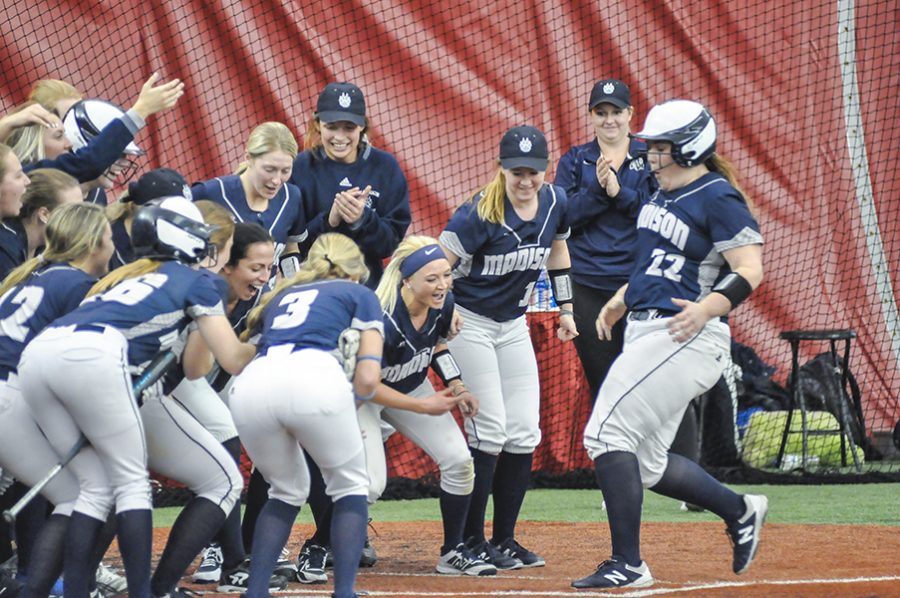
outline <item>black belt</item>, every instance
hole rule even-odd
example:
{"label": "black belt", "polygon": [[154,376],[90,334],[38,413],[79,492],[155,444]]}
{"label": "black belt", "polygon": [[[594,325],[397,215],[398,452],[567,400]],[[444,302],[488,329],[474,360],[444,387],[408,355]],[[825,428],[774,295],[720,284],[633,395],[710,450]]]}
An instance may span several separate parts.
{"label": "black belt", "polygon": [[646,310],[630,311],[627,317],[628,321],[638,321],[651,320],[672,317],[677,313],[675,312],[664,310],[648,309]]}
{"label": "black belt", "polygon": [[85,331],[101,333],[105,333],[106,329],[104,326],[95,324],[86,323],[84,324],[78,324],[74,326],[74,331]]}

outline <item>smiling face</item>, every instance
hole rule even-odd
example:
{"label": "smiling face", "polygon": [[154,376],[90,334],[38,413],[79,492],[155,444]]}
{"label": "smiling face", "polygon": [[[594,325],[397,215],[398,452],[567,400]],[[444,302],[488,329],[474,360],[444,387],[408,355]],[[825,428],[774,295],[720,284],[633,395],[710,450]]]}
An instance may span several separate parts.
{"label": "smiling face", "polygon": [[8,151],[3,161],[3,167],[0,171],[4,173],[0,183],[0,218],[18,217],[22,207],[21,199],[30,180],[24,172],[18,159],[12,151]]}
{"label": "smiling face", "polygon": [[46,159],[53,160],[57,158],[62,154],[71,151],[72,145],[65,133],[65,129],[58,117],[53,116],[53,121],[58,125],[54,128],[44,128],[42,140],[44,152]]}
{"label": "smiling face", "polygon": [[650,168],[661,188],[667,191],[680,188],[679,182],[682,175],[683,169],[678,165],[674,161],[671,154],[672,144],[667,141],[648,141],[648,146],[647,157]]}
{"label": "smiling face", "polygon": [[518,203],[526,203],[535,199],[545,179],[545,171],[537,171],[528,168],[521,167],[512,169],[503,169],[506,185],[506,192],[511,201]]}
{"label": "smiling face", "polygon": [[417,307],[436,309],[442,308],[452,284],[452,276],[450,264],[446,259],[437,259],[426,264],[403,282],[408,291],[408,297],[412,300],[407,302],[410,311],[417,311]]}
{"label": "smiling face", "polygon": [[319,122],[320,135],[323,147],[326,153],[332,160],[345,163],[354,163],[358,154],[358,148],[363,128],[349,121],[339,121],[329,123]]}
{"label": "smiling face", "polygon": [[293,159],[291,155],[281,150],[275,150],[256,157],[248,157],[248,167],[240,176],[247,194],[270,201],[290,178],[293,164]]}
{"label": "smiling face", "polygon": [[234,266],[225,265],[222,270],[222,274],[229,283],[231,297],[241,300],[250,300],[262,289],[269,279],[274,260],[275,250],[274,245],[270,242],[259,242],[247,246],[246,253]]}
{"label": "smiling face", "polygon": [[633,107],[621,108],[609,103],[600,103],[591,110],[591,119],[595,134],[600,141],[611,144],[617,143],[627,138],[630,131],[630,123],[633,113]]}

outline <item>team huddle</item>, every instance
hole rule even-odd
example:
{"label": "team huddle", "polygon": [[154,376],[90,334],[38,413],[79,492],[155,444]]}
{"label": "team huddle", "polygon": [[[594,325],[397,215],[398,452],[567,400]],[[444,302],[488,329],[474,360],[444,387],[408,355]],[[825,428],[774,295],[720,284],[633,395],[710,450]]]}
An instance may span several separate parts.
{"label": "team huddle", "polygon": [[[534,287],[545,269],[559,310],[558,339],[574,341],[595,401],[583,436],[608,512],[612,555],[573,588],[644,587],[655,582],[638,544],[644,487],[717,513],[727,524],[735,573],[744,573],[755,556],[768,507],[765,496],[735,494],[690,460],[668,452],[689,402],[716,384],[730,355],[728,316],[762,281],[761,234],[732,167],[715,152],[716,123],[703,104],[675,99],[652,107],[642,131],[632,135],[630,90],[616,78],[596,83],[588,107],[596,138],[560,158],[555,184],[545,180],[550,154],[544,133],[527,124],[509,129],[500,140],[495,177],[459,205],[437,237],[405,236],[413,218],[406,178],[394,156],[369,144],[365,97],[353,83],[331,83],[322,90],[307,128],[303,152],[287,125],[270,121],[253,128],[237,171],[190,185],[175,169],[159,168],[130,181],[142,151],[134,139],[152,115],[176,105],[185,88],[179,80],[160,83],[154,74],[129,110],[90,98],[60,80],[39,81],[24,106],[0,119],[0,434],[0,465],[11,502],[32,485],[41,490],[17,518],[18,570],[5,587],[24,596],[183,596],[182,577],[256,598],[297,583],[325,583],[333,566],[333,597],[354,597],[357,571],[378,559],[367,537],[368,509],[386,489],[385,439],[396,431],[418,444],[439,467],[443,538],[434,566],[438,574],[480,576],[547,564],[542,555],[518,542],[516,528],[541,434],[538,368],[525,317]],[[152,563],[151,470],[186,485],[194,494],[174,523],[158,562]],[[308,503],[317,527],[296,557],[285,548],[297,514]],[[103,556],[116,537],[126,578],[106,583]],[[254,464],[242,517],[243,478],[238,468],[242,446]],[[45,485],[40,479],[60,461],[66,466]],[[106,193],[127,183],[127,191],[110,202]],[[493,495],[493,517],[487,534],[486,509]],[[158,369],[165,372],[145,390],[145,381]],[[444,387],[433,388],[430,370]]]}

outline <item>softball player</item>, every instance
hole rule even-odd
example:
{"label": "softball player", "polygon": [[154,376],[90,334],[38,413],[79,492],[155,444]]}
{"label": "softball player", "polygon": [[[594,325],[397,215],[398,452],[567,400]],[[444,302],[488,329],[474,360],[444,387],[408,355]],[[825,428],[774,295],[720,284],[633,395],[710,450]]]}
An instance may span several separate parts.
{"label": "softball player", "polygon": [[[592,88],[588,106],[595,137],[592,141],[572,148],[558,161],[555,183],[566,191],[568,202],[568,217],[573,231],[567,243],[571,258],[575,317],[576,321],[585,324],[595,322],[601,309],[621,286],[626,283],[633,267],[637,236],[636,219],[638,210],[657,187],[646,162],[646,144],[630,137],[630,123],[634,113],[628,86],[618,79],[599,80]],[[575,338],[574,343],[588,381],[592,403],[611,364],[621,351],[624,335],[624,321],[613,326],[611,341],[602,340],[592,334],[582,334]]]}
{"label": "softball player", "polygon": [[[192,268],[208,253],[210,232],[195,206],[183,198],[169,198],[139,211],[132,226],[132,237],[137,253],[145,257],[104,277],[91,291],[100,293],[41,332],[24,350],[19,368],[22,391],[40,426],[59,456],[68,451],[82,433],[90,441],[102,465],[98,472],[73,461],[70,467],[78,478],[80,489],[67,534],[64,570],[67,592],[86,596],[90,571],[87,559],[98,530],[115,500],[119,543],[131,596],[150,596],[151,505],[145,436],[128,374],[138,372],[161,351],[168,350],[191,320],[195,321],[206,342],[222,365],[238,373],[255,353],[254,347],[238,342],[224,314],[219,293],[209,276]],[[187,376],[199,375],[184,362]]]}
{"label": "softball player", "polygon": [[16,267],[26,261],[27,241],[24,237],[23,233],[11,227],[6,221],[19,215],[22,207],[22,197],[31,180],[25,173],[19,160],[9,146],[0,142],[0,281]]}
{"label": "softball player", "polygon": [[[60,459],[38,427],[21,393],[17,371],[20,356],[27,343],[52,321],[77,307],[99,275],[104,274],[112,248],[111,232],[102,208],[81,203],[59,208],[50,216],[46,231],[46,246],[41,256],[32,259],[13,271],[0,287],[0,466],[28,486],[32,486]],[[44,522],[29,554],[20,555],[21,564],[30,559],[26,572],[27,595],[47,596],[61,572],[64,538],[70,516],[79,492],[78,481],[67,467],[41,491],[54,507],[52,515]],[[96,455],[87,456],[91,449],[85,449],[78,459],[97,459]],[[28,551],[23,543],[19,548]]]}
{"label": "softball player", "polygon": [[404,236],[411,221],[409,195],[407,181],[396,160],[392,155],[369,144],[366,136],[369,126],[363,92],[352,83],[329,83],[319,95],[315,113],[308,125],[304,151],[295,159],[291,182],[301,188],[309,236],[300,248],[307,249],[320,234],[333,231],[347,235],[357,243],[365,256],[370,275],[366,285],[375,289],[383,271],[382,261],[390,256]]}
{"label": "softball player", "polygon": [[202,183],[195,184],[192,190],[195,199],[209,199],[226,207],[233,214],[235,221],[257,223],[267,230],[276,242],[276,264],[283,253],[291,263],[290,273],[297,266],[298,244],[307,238],[306,225],[300,191],[295,185],[288,182],[298,150],[297,143],[289,129],[283,123],[267,122],[258,126],[251,132],[246,146],[245,161],[241,163],[234,175],[218,177]]}
{"label": "softball player", "polygon": [[[523,547],[514,539],[515,523],[530,480],[533,451],[540,441],[539,414],[539,386],[537,364],[527,327],[525,311],[541,270],[547,265],[555,297],[560,306],[559,338],[566,341],[578,335],[573,317],[568,254],[565,241],[569,234],[566,218],[566,193],[558,187],[543,183],[549,155],[545,136],[532,126],[520,126],[509,129],[500,142],[500,169],[494,179],[454,213],[439,239],[454,269],[454,291],[457,307],[466,322],[459,335],[449,343],[468,387],[481,402],[478,413],[464,423],[474,463],[475,483],[465,529],[467,544],[475,554],[502,569],[543,566],[545,559]],[[493,537],[489,543],[484,538],[485,507],[493,485],[494,503]]]}
{"label": "softball player", "polygon": [[701,506],[724,519],[733,545],[733,571],[740,574],[747,570],[755,555],[767,509],[766,496],[738,495],[718,482],[691,460],[667,452],[689,401],[716,384],[730,355],[730,331],[724,316],[745,299],[762,280],[761,235],[730,165],[715,154],[716,124],[709,112],[697,102],[676,99],[653,107],[639,136],[649,142],[648,160],[660,188],[640,211],[637,222],[639,238],[636,266],[629,280],[603,308],[596,322],[599,336],[609,338],[612,326],[629,310],[624,350],[613,364],[599,394],[584,434],[584,444],[595,466],[597,479],[606,503],[612,542],[612,557],[600,564],[594,573],[571,584],[578,589],[653,585],[653,577],[640,555],[639,536],[643,487],[673,498]]}
{"label": "softball player", "polygon": [[[326,234],[317,239],[297,274],[280,282],[249,315],[245,336],[259,328],[259,356],[232,385],[230,404],[242,441],[255,465],[270,483],[269,498],[258,518],[253,542],[248,597],[268,596],[265,582],[270,576],[298,512],[308,496],[309,478],[302,449],[307,450],[322,470],[329,496],[335,501],[332,534],[335,570],[334,596],[341,598],[355,596],[353,589],[358,564],[366,534],[368,478],[354,399],[369,400],[374,394],[380,372],[383,326],[377,296],[357,282],[364,281],[368,273],[362,254],[351,240],[340,234]],[[336,357],[344,330],[350,328],[360,332],[355,369],[343,368]],[[351,386],[344,371],[355,372]]]}

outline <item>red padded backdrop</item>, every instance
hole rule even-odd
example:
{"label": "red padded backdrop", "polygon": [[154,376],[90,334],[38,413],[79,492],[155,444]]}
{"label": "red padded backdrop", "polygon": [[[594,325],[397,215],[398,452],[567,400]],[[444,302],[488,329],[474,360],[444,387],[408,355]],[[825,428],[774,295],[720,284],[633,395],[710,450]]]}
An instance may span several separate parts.
{"label": "red padded backdrop", "polygon": [[[410,182],[414,233],[438,234],[454,206],[491,177],[499,137],[509,126],[529,122],[546,132],[554,159],[591,136],[586,104],[591,84],[600,77],[619,77],[631,85],[635,107],[634,131],[654,103],[679,96],[707,103],[719,123],[719,152],[734,161],[755,204],[765,240],[765,282],[733,319],[733,335],[777,367],[782,382],[790,364],[787,345],[777,337],[782,329],[851,327],[859,333],[850,362],[862,388],[863,406],[870,431],[887,431],[900,418],[900,342],[896,317],[900,267],[900,186],[890,144],[898,139],[897,7],[891,0],[769,2],[765,1],[651,0],[611,3],[581,0],[528,0],[521,2],[343,0],[338,2],[190,0],[116,3],[102,0],[44,2],[6,1],[0,13],[0,106],[7,110],[24,100],[32,81],[47,77],[65,79],[87,94],[131,106],[143,81],[153,70],[187,81],[187,93],[175,109],[154,119],[137,141],[149,151],[144,167],[171,166],[198,180],[231,172],[240,160],[248,132],[263,120],[283,120],[301,139],[319,91],[330,80],[353,80],[366,94],[373,143],[396,154]],[[532,318],[541,364],[545,440],[535,467],[559,471],[585,463],[579,433],[587,412],[575,351],[554,341],[545,315]],[[429,467],[397,459],[391,471],[403,473]],[[825,349],[814,344],[804,347],[804,359]]]}

